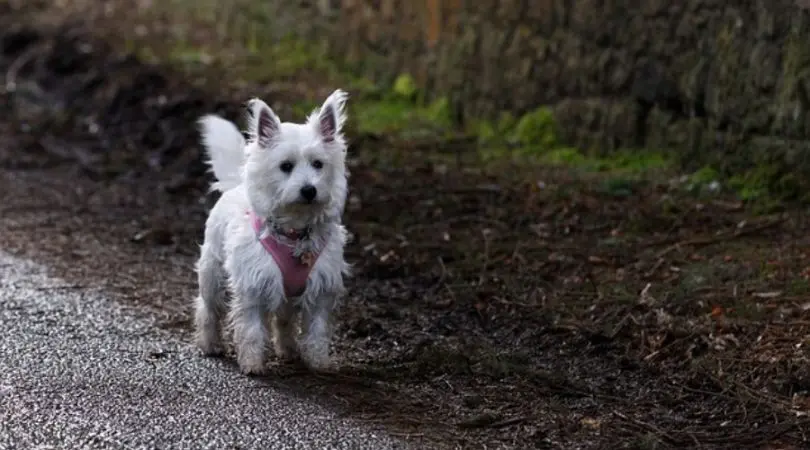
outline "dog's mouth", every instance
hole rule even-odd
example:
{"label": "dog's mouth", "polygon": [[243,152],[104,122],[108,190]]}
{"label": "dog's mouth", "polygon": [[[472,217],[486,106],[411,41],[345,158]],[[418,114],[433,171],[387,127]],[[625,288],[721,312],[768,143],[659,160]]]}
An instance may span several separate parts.
{"label": "dog's mouth", "polygon": [[316,200],[309,201],[304,199],[297,199],[296,201],[288,203],[281,208],[282,209],[276,213],[278,214],[301,218],[307,218],[318,214],[326,208],[327,204],[324,202]]}
{"label": "dog's mouth", "polygon": [[299,198],[292,202],[291,206],[297,207],[308,208],[316,208],[324,206],[328,202],[326,202],[321,199],[317,198],[309,199],[303,198]]}

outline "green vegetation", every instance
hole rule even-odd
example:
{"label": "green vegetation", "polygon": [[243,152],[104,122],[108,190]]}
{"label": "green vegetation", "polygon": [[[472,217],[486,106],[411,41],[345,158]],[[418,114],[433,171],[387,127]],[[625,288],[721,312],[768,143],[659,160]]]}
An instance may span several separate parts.
{"label": "green vegetation", "polygon": [[399,77],[390,91],[376,97],[361,98],[353,105],[353,114],[357,129],[361,133],[376,134],[388,134],[406,138],[421,137],[434,137],[441,138],[450,134],[455,127],[451,119],[449,103],[446,98],[440,98],[428,103],[419,100],[420,95],[410,77],[406,75]]}
{"label": "green vegetation", "polygon": [[542,107],[524,114],[517,122],[511,138],[525,148],[539,150],[553,148],[558,145],[557,128],[556,121],[554,120],[553,113],[549,108]]}
{"label": "green vegetation", "polygon": [[711,166],[706,166],[693,173],[689,178],[685,187],[688,191],[698,195],[714,194],[717,190],[724,189],[732,192],[741,200],[753,205],[756,211],[762,213],[773,212],[782,208],[783,200],[807,202],[808,198],[802,196],[801,187],[795,175],[766,162],[761,162],[758,167],[730,176],[726,176],[720,171]]}
{"label": "green vegetation", "polygon": [[[350,124],[358,133],[395,135],[407,138],[432,136],[445,137],[453,128],[450,118],[450,105],[446,98],[439,98],[428,102],[411,75],[403,74],[396,78],[392,86],[383,87],[365,78],[355,75],[356,70],[328,56],[324,45],[303,40],[290,35],[275,36],[271,25],[273,14],[271,7],[247,0],[238,0],[229,5],[210,1],[196,3],[185,0],[174,0],[154,6],[146,15],[183,18],[169,21],[176,24],[195,24],[177,26],[167,32],[158,30],[153,34],[128,33],[123,46],[147,62],[168,64],[191,75],[216,82],[219,78],[210,74],[227,72],[227,77],[237,80],[235,84],[256,84],[294,82],[298,80],[316,80],[320,85],[346,88],[352,96],[349,108],[353,119]],[[302,98],[289,106],[294,114],[300,118],[310,113],[320,102],[322,93],[303,92]]]}
{"label": "green vegetation", "polygon": [[473,122],[468,131],[477,138],[481,157],[486,160],[513,158],[549,165],[569,167],[590,172],[606,172],[625,175],[638,175],[654,170],[664,170],[672,167],[672,163],[666,155],[655,151],[625,149],[614,151],[607,155],[598,155],[567,146],[560,142],[558,135],[558,127],[551,109],[546,107],[540,107],[517,118],[507,113],[502,114],[496,122],[490,122],[481,120]]}
{"label": "green vegetation", "polygon": [[[563,167],[580,171],[610,174],[603,188],[612,195],[632,195],[634,179],[650,172],[675,174],[678,162],[661,151],[634,149],[621,149],[605,154],[587,149],[576,149],[562,143],[553,110],[543,106],[518,117],[505,111],[495,120],[467,120],[463,130],[454,122],[451,104],[446,97],[430,98],[411,74],[400,74],[390,85],[380,85],[356,74],[355,68],[328,56],[325,45],[278,33],[272,26],[276,16],[272,5],[248,0],[240,0],[227,4],[212,1],[171,0],[156,4],[143,13],[144,23],[160,23],[148,19],[152,16],[166,18],[174,27],[144,34],[134,31],[123,33],[126,48],[147,61],[167,63],[214,83],[220,78],[202,75],[218,70],[226,70],[229,78],[243,81],[242,85],[260,85],[268,83],[295,83],[299,80],[317,80],[317,85],[346,88],[352,94],[350,108],[352,133],[380,135],[404,139],[433,139],[440,143],[449,139],[468,138],[478,143],[477,157],[484,162],[515,161]],[[712,195],[720,188],[733,191],[744,201],[758,204],[763,210],[771,211],[784,199],[801,199],[802,195],[796,178],[761,162],[760,168],[731,176],[715,167],[705,167],[692,174],[685,185],[687,191],[697,195]],[[300,99],[288,107],[300,120],[319,104],[322,93],[303,91]],[[788,49],[789,61],[802,57],[794,47]],[[729,37],[721,33],[719,43],[727,45]]]}
{"label": "green vegetation", "polygon": [[404,99],[414,99],[418,92],[418,88],[413,77],[408,74],[402,74],[396,78],[393,87],[393,92],[398,96]]}

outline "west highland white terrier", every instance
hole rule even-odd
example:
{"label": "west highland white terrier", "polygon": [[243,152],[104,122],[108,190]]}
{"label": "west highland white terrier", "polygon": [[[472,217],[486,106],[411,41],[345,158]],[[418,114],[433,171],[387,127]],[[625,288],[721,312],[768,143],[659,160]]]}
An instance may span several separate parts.
{"label": "west highland white terrier", "polygon": [[342,130],[346,117],[347,93],[337,89],[302,124],[283,122],[264,101],[255,98],[248,103],[248,141],[233,123],[214,115],[205,116],[199,120],[202,138],[216,180],[211,189],[223,192],[206,221],[204,241],[197,266],[199,295],[196,299],[196,343],[205,355],[217,355],[223,353],[222,336],[224,318],[232,330],[239,368],[246,374],[262,374],[266,368],[270,331],[277,356],[284,359],[299,357],[313,370],[330,368],[331,316],[345,291],[343,277],[350,271],[343,254],[348,235],[341,221],[347,194],[346,145]]}

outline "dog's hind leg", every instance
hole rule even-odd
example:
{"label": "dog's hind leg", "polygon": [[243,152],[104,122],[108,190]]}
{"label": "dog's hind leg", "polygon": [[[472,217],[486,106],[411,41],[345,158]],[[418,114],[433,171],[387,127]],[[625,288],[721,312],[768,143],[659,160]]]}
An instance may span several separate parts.
{"label": "dog's hind leg", "polygon": [[223,316],[226,309],[226,282],[225,273],[221,264],[213,254],[208,244],[202,246],[201,256],[197,264],[197,269],[199,289],[199,294],[195,301],[195,315],[196,343],[203,353],[210,356],[218,355],[223,352],[221,328]]}

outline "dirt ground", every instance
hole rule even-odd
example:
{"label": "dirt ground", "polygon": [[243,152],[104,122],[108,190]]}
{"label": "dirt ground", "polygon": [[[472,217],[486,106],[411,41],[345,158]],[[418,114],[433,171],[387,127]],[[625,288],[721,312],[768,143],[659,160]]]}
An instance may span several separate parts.
{"label": "dirt ground", "polygon": [[[810,448],[810,259],[810,228],[804,211],[788,208],[777,214],[757,215],[728,195],[699,198],[658,176],[630,183],[621,193],[605,188],[608,178],[560,168],[481,166],[437,162],[434,153],[464,151],[391,140],[383,136],[354,136],[351,150],[351,200],[344,219],[355,237],[346,254],[357,272],[349,282],[350,295],[340,314],[336,340],[341,367],[336,373],[311,374],[297,367],[275,365],[267,385],[280,383],[420,445],[442,448],[662,449],[667,448],[789,449]],[[192,269],[207,209],[212,204],[193,121],[203,113],[217,112],[238,120],[243,100],[256,94],[283,103],[285,92],[266,86],[244,86],[244,92],[206,92],[168,69],[146,66],[131,56],[118,54],[81,26],[35,31],[0,6],[0,98],[5,106],[0,125],[0,249],[47,263],[73,286],[102,285],[135,311],[145,308],[162,318],[161,325],[187,338],[190,331],[189,306],[196,287]]]}

